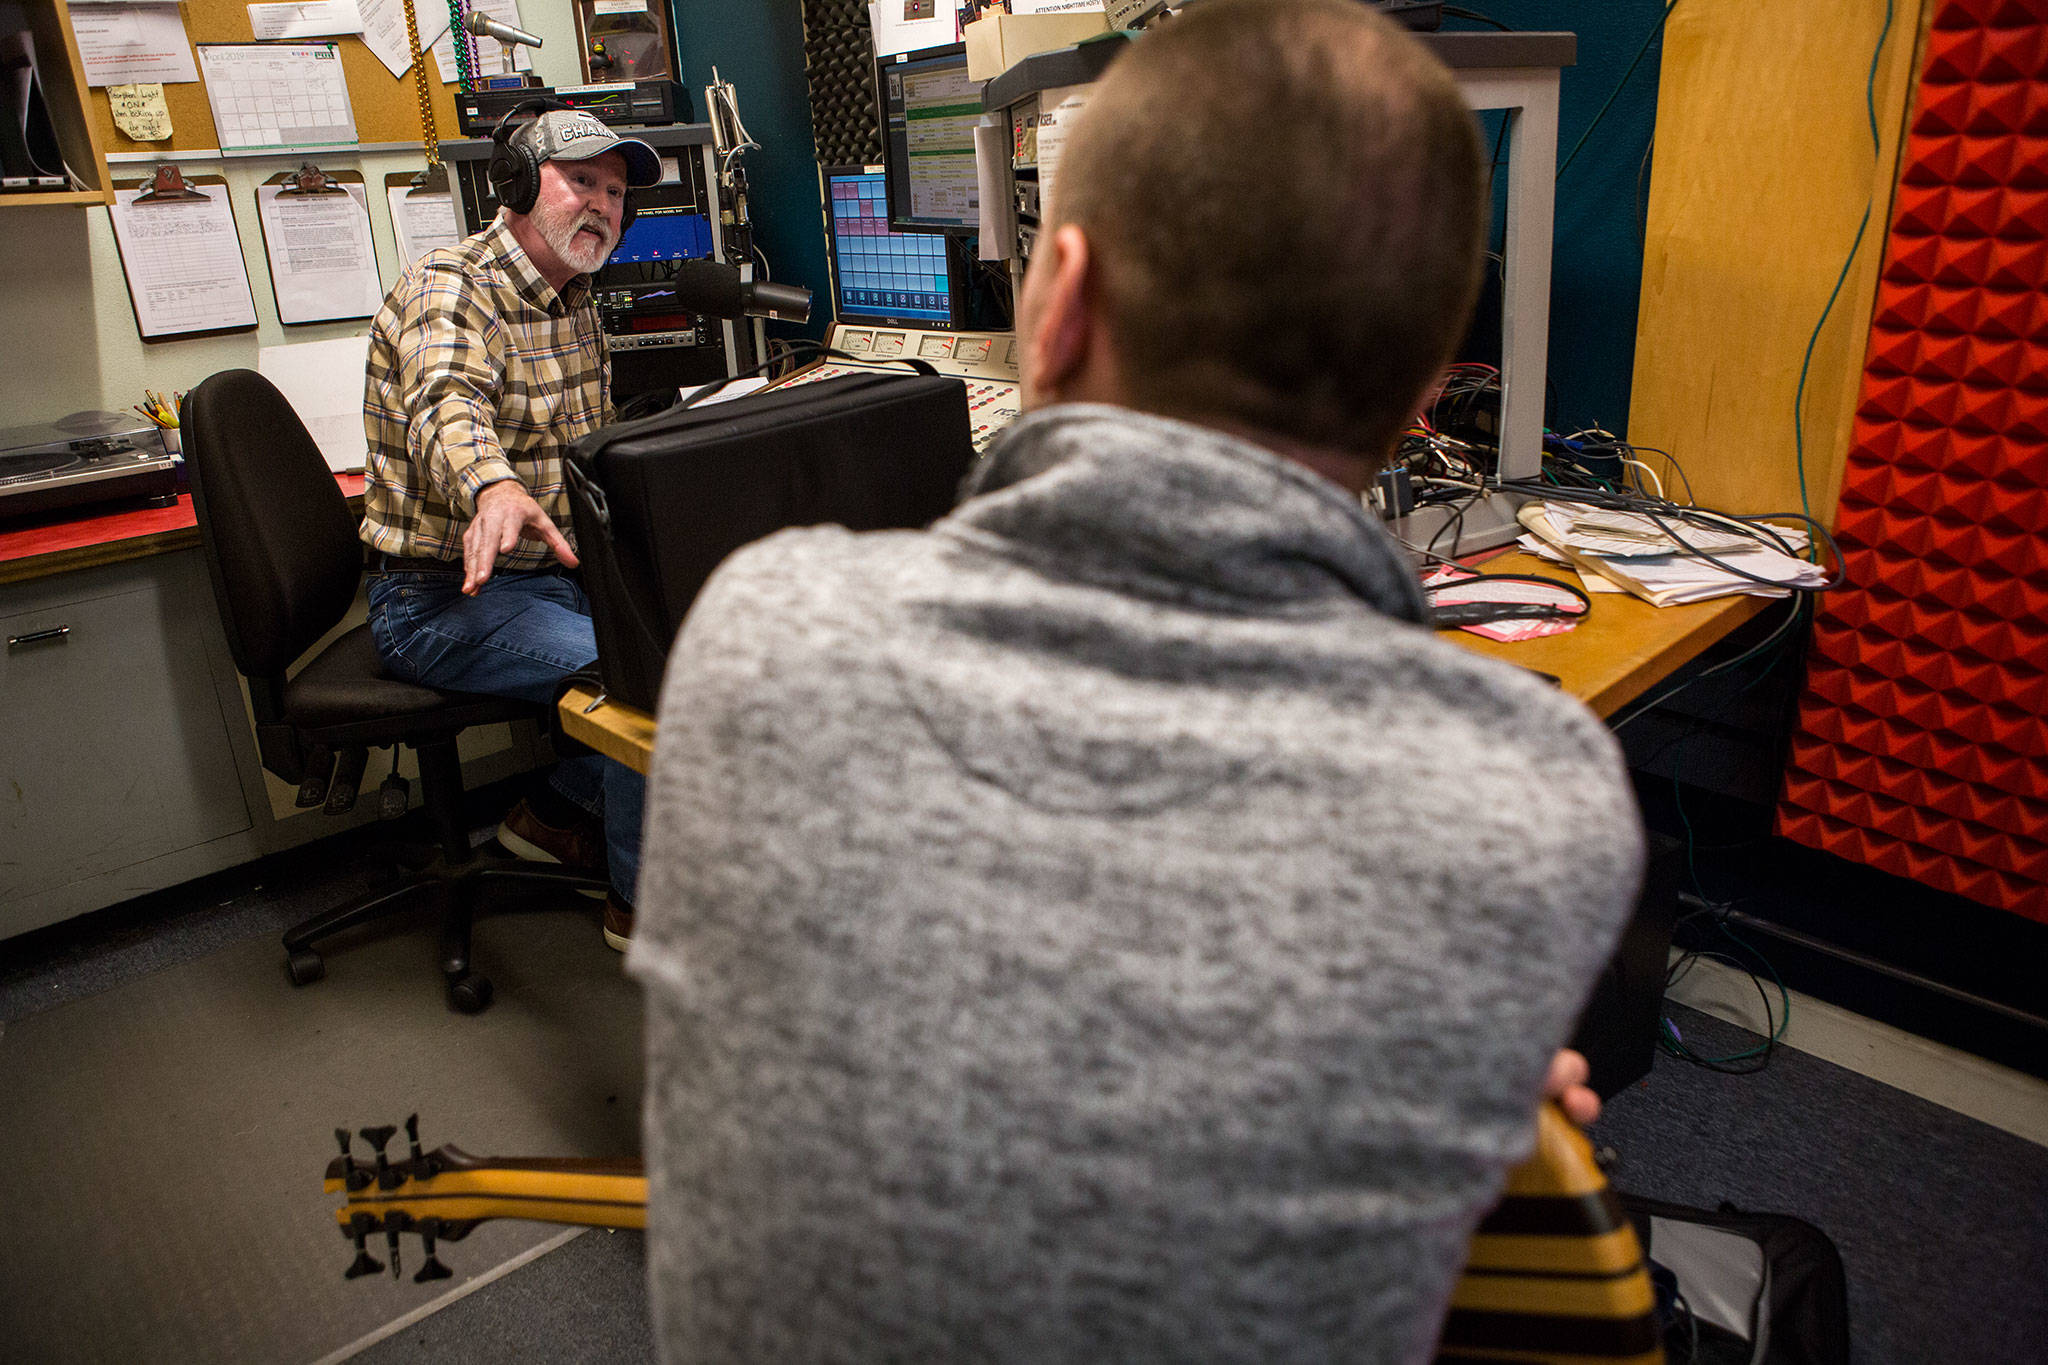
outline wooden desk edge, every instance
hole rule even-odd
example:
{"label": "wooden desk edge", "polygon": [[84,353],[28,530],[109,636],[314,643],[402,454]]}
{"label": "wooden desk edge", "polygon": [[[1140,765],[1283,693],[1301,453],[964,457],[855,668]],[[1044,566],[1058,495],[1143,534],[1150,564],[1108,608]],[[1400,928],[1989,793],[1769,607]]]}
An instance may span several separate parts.
{"label": "wooden desk edge", "polygon": [[580,684],[571,686],[559,701],[558,710],[564,734],[643,775],[647,773],[654,743],[655,727],[654,717],[636,708],[599,698],[599,692]]}
{"label": "wooden desk edge", "polygon": [[[1617,639],[1591,634],[1592,621],[1570,633],[1522,643],[1500,643],[1461,631],[1444,632],[1444,638],[1473,651],[1514,664],[1558,673],[1564,687],[1605,720],[1779,599],[1742,595],[1679,607],[1654,608],[1633,598],[1595,597],[1595,618],[1603,607],[1631,622]],[[655,718],[635,708],[600,698],[595,690],[579,685],[570,688],[558,704],[564,733],[644,775],[648,768],[655,739]],[[1553,656],[1587,648],[1588,644],[1614,646],[1611,671],[1601,669],[1589,684],[1581,670]],[[1636,635],[1645,622],[1653,627],[1645,640]]]}
{"label": "wooden desk edge", "polygon": [[[67,520],[59,515],[24,526],[0,526],[0,587],[81,570],[132,561],[199,546],[200,538],[189,492],[180,493],[174,508],[133,508],[88,514]],[[68,533],[84,537],[81,542],[43,550],[14,550],[7,548],[40,533]],[[365,477],[360,473],[340,473],[335,476],[353,513],[361,515]],[[140,519],[169,519],[174,523],[135,533],[126,527]]]}
{"label": "wooden desk edge", "polygon": [[141,559],[199,545],[199,534],[195,525],[114,540],[56,550],[0,562],[0,585],[31,581],[77,570]]}

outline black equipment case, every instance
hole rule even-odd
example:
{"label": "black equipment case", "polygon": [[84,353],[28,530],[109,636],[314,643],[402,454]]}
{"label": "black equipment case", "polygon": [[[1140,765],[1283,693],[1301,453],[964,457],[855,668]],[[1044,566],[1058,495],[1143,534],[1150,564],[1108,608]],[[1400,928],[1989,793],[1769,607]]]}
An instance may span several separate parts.
{"label": "black equipment case", "polygon": [[783,528],[830,523],[858,531],[925,526],[950,510],[973,456],[964,383],[934,374],[866,373],[751,394],[728,402],[678,407],[645,419],[605,427],[576,442],[564,464],[582,573],[593,611],[600,682],[609,697],[652,712],[656,707],[667,656],[688,607],[716,566],[733,550]]}

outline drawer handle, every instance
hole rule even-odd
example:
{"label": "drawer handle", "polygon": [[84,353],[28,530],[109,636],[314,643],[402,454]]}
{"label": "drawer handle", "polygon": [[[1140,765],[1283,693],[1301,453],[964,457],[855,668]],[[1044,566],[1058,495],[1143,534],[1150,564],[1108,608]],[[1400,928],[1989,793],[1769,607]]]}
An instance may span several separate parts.
{"label": "drawer handle", "polygon": [[71,633],[71,628],[67,624],[48,629],[17,636],[9,636],[7,641],[9,649],[54,640],[62,640]]}

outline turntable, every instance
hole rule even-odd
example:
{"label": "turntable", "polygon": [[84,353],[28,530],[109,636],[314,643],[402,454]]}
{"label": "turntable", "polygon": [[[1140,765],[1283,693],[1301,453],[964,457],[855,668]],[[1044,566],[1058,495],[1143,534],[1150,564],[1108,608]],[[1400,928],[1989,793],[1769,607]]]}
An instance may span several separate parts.
{"label": "turntable", "polygon": [[121,499],[144,499],[147,505],[167,506],[176,502],[176,461],[166,450],[160,430],[135,416],[99,411],[73,413],[47,425],[0,430],[0,520]]}

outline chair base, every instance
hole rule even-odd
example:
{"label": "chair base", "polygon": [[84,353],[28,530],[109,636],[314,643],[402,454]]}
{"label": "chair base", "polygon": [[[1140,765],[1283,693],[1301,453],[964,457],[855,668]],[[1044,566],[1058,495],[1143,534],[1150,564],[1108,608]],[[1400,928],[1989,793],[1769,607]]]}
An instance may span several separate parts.
{"label": "chair base", "polygon": [[566,891],[605,890],[607,880],[557,866],[540,865],[501,855],[474,853],[459,863],[436,851],[425,866],[370,894],[299,923],[283,934],[287,973],[294,986],[306,986],[325,977],[325,963],[315,944],[339,933],[413,910],[415,897],[427,897],[439,904],[442,922],[438,959],[452,1010],[474,1014],[488,1007],[493,993],[491,981],[471,967],[472,928],[475,920],[487,915],[529,909],[561,908],[557,905],[510,903],[485,891],[497,885],[550,886]]}

